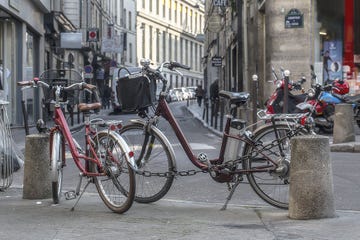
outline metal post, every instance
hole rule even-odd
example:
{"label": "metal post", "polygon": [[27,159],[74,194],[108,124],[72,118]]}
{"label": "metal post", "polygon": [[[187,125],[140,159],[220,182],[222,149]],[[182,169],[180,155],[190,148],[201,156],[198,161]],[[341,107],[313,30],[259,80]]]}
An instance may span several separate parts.
{"label": "metal post", "polygon": [[23,114],[24,124],[25,130],[25,134],[28,135],[29,135],[29,128],[28,124],[27,111],[25,106],[25,102],[23,99],[21,102]]}
{"label": "metal post", "polygon": [[288,113],[288,101],[289,91],[288,87],[289,81],[290,72],[289,70],[285,70],[284,73],[284,90],[283,107],[283,113]]}
{"label": "metal post", "polygon": [[[252,108],[253,118],[252,116],[253,123],[255,123],[257,122],[257,95],[258,81],[258,77],[255,73],[252,77],[253,83],[253,87]],[[257,128],[256,124],[253,125],[253,130],[255,130]]]}

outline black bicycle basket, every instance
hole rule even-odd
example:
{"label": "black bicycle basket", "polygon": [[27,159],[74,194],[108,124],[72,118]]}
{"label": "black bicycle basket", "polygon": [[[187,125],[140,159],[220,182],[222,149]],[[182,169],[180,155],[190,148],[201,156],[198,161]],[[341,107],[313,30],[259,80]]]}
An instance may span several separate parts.
{"label": "black bicycle basket", "polygon": [[[130,73],[126,68],[119,69],[119,76],[116,88],[116,93],[119,103],[121,107],[122,111],[136,111],[143,108],[150,106],[155,102],[156,98],[156,81],[151,80],[149,77],[145,75],[141,72],[134,73]],[[120,75],[120,72],[125,70],[128,73],[123,76]]]}

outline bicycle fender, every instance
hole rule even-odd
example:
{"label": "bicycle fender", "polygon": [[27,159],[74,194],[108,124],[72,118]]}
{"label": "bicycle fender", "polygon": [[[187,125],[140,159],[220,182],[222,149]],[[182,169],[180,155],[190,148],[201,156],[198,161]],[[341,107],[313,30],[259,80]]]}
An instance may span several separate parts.
{"label": "bicycle fender", "polygon": [[[152,131],[159,135],[163,140],[165,144],[168,148],[171,156],[171,160],[173,164],[174,168],[173,171],[177,171],[176,158],[174,150],[171,144],[168,139],[162,132],[162,131],[155,126],[153,125],[151,125],[151,131]],[[133,124],[137,124],[143,126],[145,129],[146,123],[144,120],[140,119],[133,119],[129,121]]]}
{"label": "bicycle fender", "polygon": [[138,168],[135,162],[135,158],[129,154],[131,151],[125,140],[121,137],[121,135],[114,131],[102,130],[97,133],[95,137],[98,135],[104,134],[109,135],[115,139],[116,139],[117,143],[125,149],[121,149],[126,153],[125,156],[126,161],[130,164],[131,168],[136,171],[138,170]]}

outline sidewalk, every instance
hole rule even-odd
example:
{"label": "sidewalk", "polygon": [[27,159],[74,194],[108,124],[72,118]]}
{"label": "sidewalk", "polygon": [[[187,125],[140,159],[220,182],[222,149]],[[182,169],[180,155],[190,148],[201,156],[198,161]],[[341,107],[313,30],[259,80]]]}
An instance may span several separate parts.
{"label": "sidewalk", "polygon": [[[355,141],[346,143],[333,144],[333,139],[332,135],[327,135],[329,138],[330,148],[331,152],[353,152],[360,153],[360,135],[356,134],[355,137]],[[202,122],[205,127],[206,127],[214,133],[219,136],[223,135],[221,131],[219,131],[219,127],[216,130],[214,127],[210,126],[210,106],[209,109],[209,123],[205,122],[207,121],[203,119],[204,107],[200,107],[194,102],[190,102],[189,106],[187,108],[195,118]],[[220,122],[220,116],[218,116],[218,127]],[[223,121],[225,125],[225,117]]]}
{"label": "sidewalk", "polygon": [[[74,239],[83,240],[91,238],[96,239],[107,239],[111,238],[163,240],[170,239],[214,239],[215,235],[227,240],[238,239],[255,239],[260,240],[279,239],[331,240],[346,239],[351,240],[360,239],[360,231],[357,226],[360,220],[360,212],[354,211],[336,210],[336,217],[313,220],[293,220],[288,218],[288,211],[275,208],[265,204],[261,206],[253,206],[229,204],[227,210],[220,212],[221,204],[203,202],[179,201],[165,198],[153,204],[142,204],[134,203],[131,209],[123,215],[113,214],[106,208],[96,193],[86,191],[75,211],[69,211],[75,202],[62,200],[60,205],[53,205],[51,199],[27,200],[22,198],[21,171],[14,174],[14,184],[4,192],[0,192],[0,240],[5,239],[19,240],[28,239]],[[25,136],[24,129],[16,129],[13,134],[16,142],[21,147],[23,143],[19,140]],[[189,106],[195,117],[203,115],[198,106]]]}

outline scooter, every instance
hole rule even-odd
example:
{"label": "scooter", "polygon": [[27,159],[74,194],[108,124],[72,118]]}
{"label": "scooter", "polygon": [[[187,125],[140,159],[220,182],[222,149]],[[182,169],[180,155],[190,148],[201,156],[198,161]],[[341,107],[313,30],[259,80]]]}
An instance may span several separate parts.
{"label": "scooter", "polygon": [[[279,79],[273,67],[272,69],[272,73],[274,77],[274,84],[276,84],[276,88],[274,91],[265,103],[267,114],[283,113],[284,107],[285,78],[284,71],[285,70],[281,69],[282,77],[283,78]],[[287,105],[288,103],[287,109],[288,109],[287,113],[299,112],[299,109],[295,106],[298,104],[305,101],[307,94],[303,90],[302,84],[307,81],[303,76],[299,81],[295,82],[291,81],[288,82],[288,94]],[[303,92],[300,94],[294,94],[291,92],[297,90],[301,90]]]}
{"label": "scooter", "polygon": [[[350,89],[348,83],[344,80],[336,80],[331,84],[325,85],[324,87],[319,84],[312,84],[312,90],[309,91],[313,93],[313,97],[310,97],[307,103],[313,106],[311,110],[312,112],[312,116],[315,122],[316,127],[320,129],[326,133],[332,133],[333,131],[335,108],[335,104],[346,103],[352,104],[354,111],[355,120],[360,128],[360,95],[352,96],[348,95]],[[312,81],[316,83],[316,77],[313,66],[311,65],[311,69]]]}

